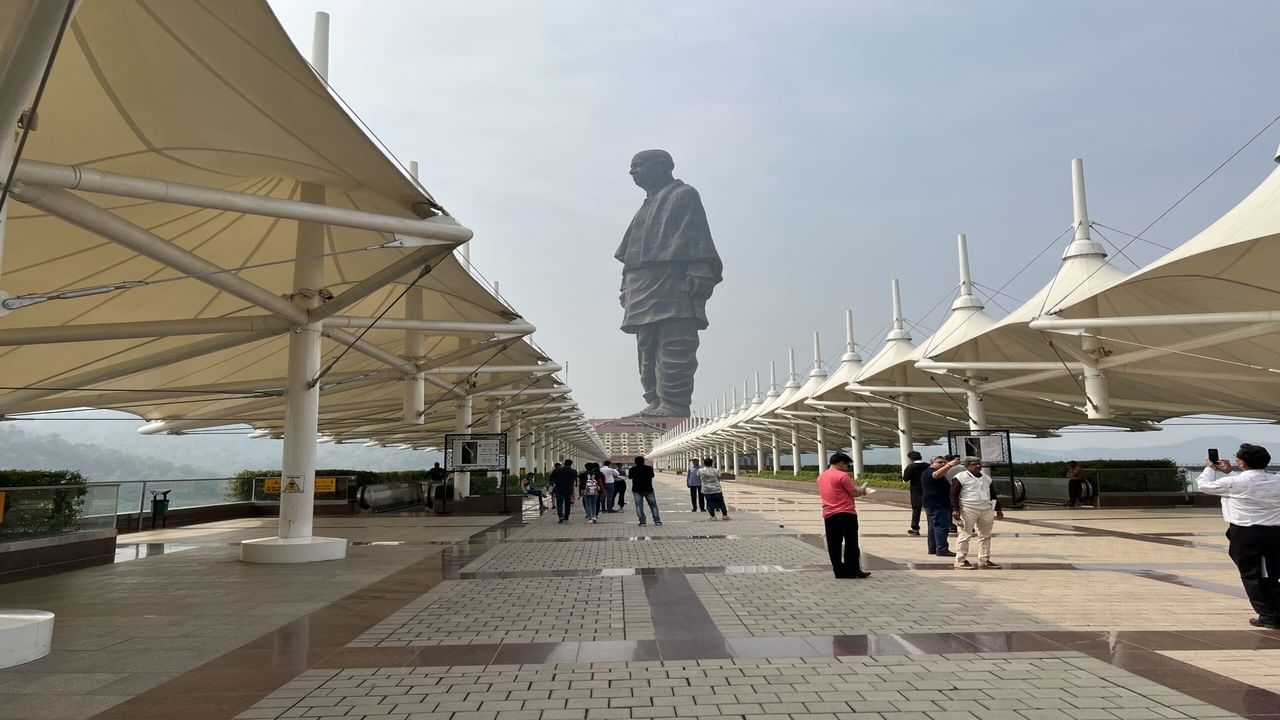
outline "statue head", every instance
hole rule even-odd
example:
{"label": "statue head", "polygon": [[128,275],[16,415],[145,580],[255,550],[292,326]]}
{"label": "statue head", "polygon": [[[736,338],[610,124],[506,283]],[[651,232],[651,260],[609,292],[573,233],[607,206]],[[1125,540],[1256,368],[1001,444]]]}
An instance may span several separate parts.
{"label": "statue head", "polygon": [[654,149],[642,151],[636,154],[631,161],[630,174],[635,184],[649,192],[659,189],[673,181],[674,162],[670,154],[663,150]]}

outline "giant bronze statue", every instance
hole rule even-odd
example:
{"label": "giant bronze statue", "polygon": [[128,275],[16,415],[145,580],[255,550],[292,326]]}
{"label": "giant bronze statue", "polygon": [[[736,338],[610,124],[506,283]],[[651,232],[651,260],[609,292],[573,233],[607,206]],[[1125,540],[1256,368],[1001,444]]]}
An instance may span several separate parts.
{"label": "giant bronze statue", "polygon": [[722,264],[714,245],[699,194],[693,187],[673,177],[674,161],[665,150],[647,150],[636,154],[631,163],[630,176],[647,193],[644,201],[633,218],[614,257],[624,264],[620,300],[625,312],[621,330],[637,336],[640,375],[647,406],[636,415],[644,416],[686,417],[690,414],[700,330],[707,328],[706,303],[722,277]]}

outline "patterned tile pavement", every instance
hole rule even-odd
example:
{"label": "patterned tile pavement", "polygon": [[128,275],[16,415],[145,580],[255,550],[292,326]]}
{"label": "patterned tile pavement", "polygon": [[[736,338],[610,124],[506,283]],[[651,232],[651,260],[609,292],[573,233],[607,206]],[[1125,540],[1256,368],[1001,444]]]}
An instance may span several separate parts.
{"label": "patterned tile pavement", "polygon": [[774,565],[786,567],[802,567],[828,561],[825,553],[793,537],[698,538],[689,538],[679,541],[638,541],[507,544],[491,550],[464,568],[463,573],[588,569],[683,567],[711,567],[744,565]]}
{"label": "patterned tile pavement", "polygon": [[1078,653],[1010,653],[998,658],[980,654],[744,660],[449,667],[366,668],[307,672],[238,717],[244,720],[341,717],[353,720],[627,720],[634,718],[714,717],[723,720],[835,720],[848,717],[870,720],[1109,720],[1234,718],[1238,716]]}
{"label": "patterned tile pavement", "polygon": [[535,578],[468,580],[447,580],[349,643],[353,647],[401,647],[487,643],[515,643],[653,639],[650,609],[639,576],[602,578]]}
{"label": "patterned tile pavement", "polygon": [[711,574],[691,576],[689,581],[725,636],[782,636],[812,634],[815,629],[834,634],[971,631],[1134,629],[1151,630],[1197,627],[1201,629],[1239,629],[1241,622],[1240,601],[1117,572],[982,570],[975,571],[909,572],[878,571],[851,591],[848,584],[824,572],[752,574]]}

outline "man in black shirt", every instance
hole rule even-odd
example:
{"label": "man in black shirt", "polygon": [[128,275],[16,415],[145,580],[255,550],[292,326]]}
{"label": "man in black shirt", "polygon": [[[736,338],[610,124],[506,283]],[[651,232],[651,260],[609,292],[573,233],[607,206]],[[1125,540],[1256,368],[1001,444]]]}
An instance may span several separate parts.
{"label": "man in black shirt", "polygon": [[439,462],[435,462],[433,468],[427,471],[427,477],[430,482],[443,482],[447,475],[446,471],[442,469]]}
{"label": "man in black shirt", "polygon": [[573,467],[572,459],[565,459],[563,464],[552,472],[550,479],[552,485],[556,509],[560,524],[568,521],[573,502],[573,497],[577,482],[577,474]]}
{"label": "man in black shirt", "polygon": [[922,455],[918,452],[913,450],[908,452],[907,456],[910,462],[903,470],[902,481],[909,483],[909,490],[912,509],[911,520],[908,534],[917,536],[921,534],[919,525],[922,508],[922,497],[921,476],[930,466],[922,460]]}
{"label": "man in black shirt", "polygon": [[647,522],[644,506],[646,502],[651,510],[655,525],[661,527],[662,523],[653,486],[654,473],[653,468],[645,464],[645,458],[637,455],[634,459],[634,464],[628,471],[635,506],[640,526],[645,526]]}

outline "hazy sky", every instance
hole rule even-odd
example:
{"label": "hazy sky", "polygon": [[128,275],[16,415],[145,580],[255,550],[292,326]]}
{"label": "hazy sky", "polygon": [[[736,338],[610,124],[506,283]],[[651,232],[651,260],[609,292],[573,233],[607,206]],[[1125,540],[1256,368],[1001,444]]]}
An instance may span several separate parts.
{"label": "hazy sky", "polygon": [[[676,174],[701,192],[726,273],[709,306],[711,328],[703,334],[695,406],[700,408],[776,360],[782,375],[789,345],[808,366],[812,331],[822,331],[824,358],[833,365],[842,350],[844,309],[853,308],[864,359],[880,344],[889,315],[890,278],[901,278],[915,340],[925,339],[956,288],[955,233],[968,233],[977,282],[1007,292],[990,311],[999,317],[1048,281],[1066,243],[1060,242],[1017,276],[1071,221],[1069,160],[1084,157],[1092,219],[1129,232],[1139,231],[1280,112],[1275,90],[1275,28],[1280,26],[1280,2],[790,2],[699,0],[695,2],[276,0],[271,5],[306,54],[314,10],[332,14],[330,82],[402,161],[418,160],[424,185],[475,233],[473,262],[538,329],[535,339],[554,359],[571,363],[570,383],[589,416],[617,416],[641,408],[633,337],[619,332],[619,264],[611,256],[644,194],[626,176],[630,156],[641,148],[664,147],[676,157]],[[1276,126],[1147,234],[1152,241],[1174,247],[1227,210],[1269,173],[1280,132]],[[1165,251],[1138,241],[1125,253],[1141,265]]]}

